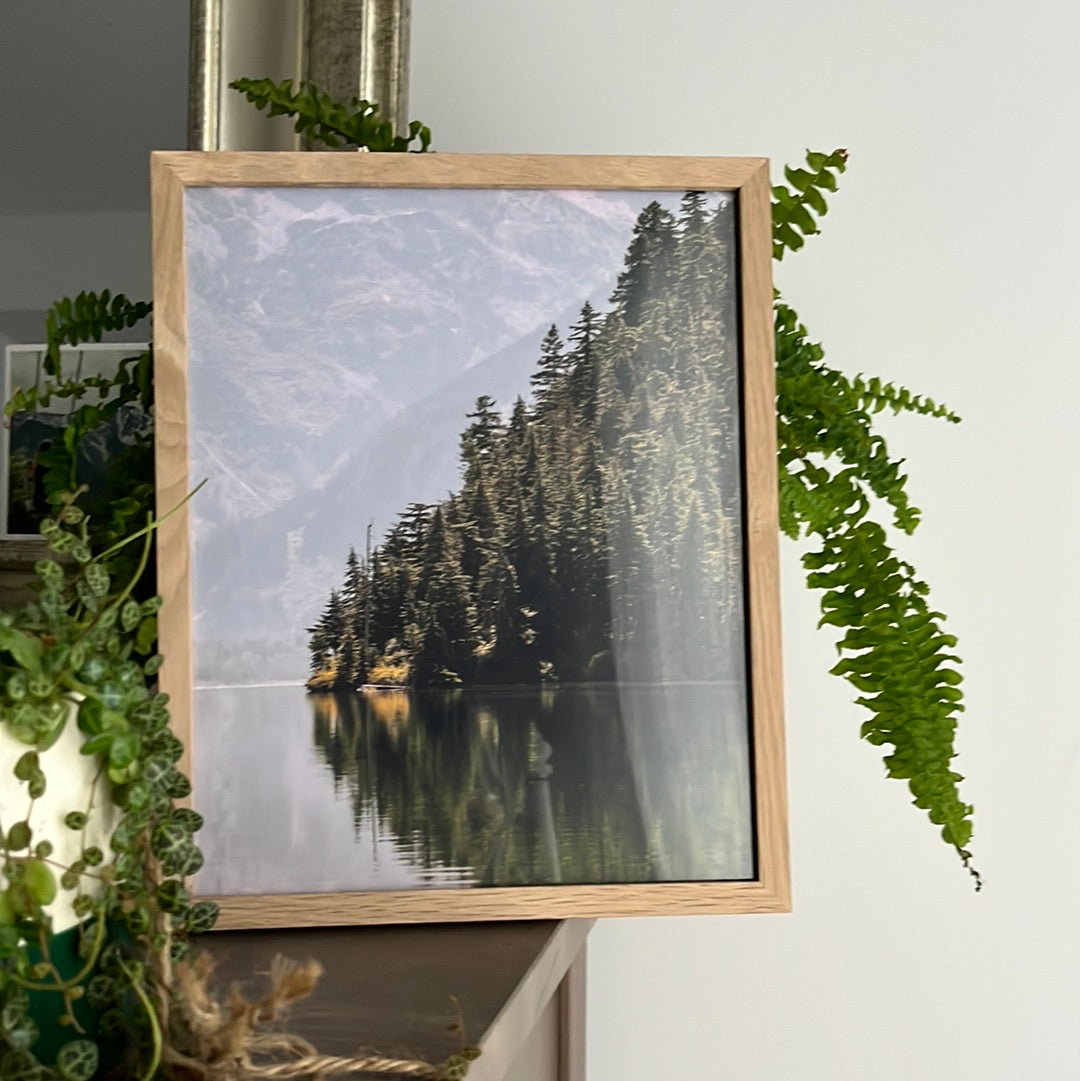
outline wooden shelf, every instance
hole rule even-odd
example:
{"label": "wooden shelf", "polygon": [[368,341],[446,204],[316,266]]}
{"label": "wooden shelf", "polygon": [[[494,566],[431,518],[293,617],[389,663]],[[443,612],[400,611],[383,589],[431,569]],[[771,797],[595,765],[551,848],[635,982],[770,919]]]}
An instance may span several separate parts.
{"label": "wooden shelf", "polygon": [[469,1041],[478,1044],[483,1054],[470,1068],[469,1081],[584,1081],[584,945],[592,920],[375,927],[223,932],[202,937],[199,944],[214,954],[223,983],[238,981],[256,990],[276,953],[297,960],[316,959],[325,969],[314,995],[294,1007],[288,1025],[326,1054],[347,1055],[366,1049],[439,1063],[460,1046],[457,1036],[447,1030],[456,1017],[451,995],[460,1004]]}
{"label": "wooden shelf", "polygon": [[33,565],[36,560],[47,557],[56,558],[55,554],[51,553],[44,538],[0,538],[0,610],[15,609],[36,596],[27,586],[34,576]]}

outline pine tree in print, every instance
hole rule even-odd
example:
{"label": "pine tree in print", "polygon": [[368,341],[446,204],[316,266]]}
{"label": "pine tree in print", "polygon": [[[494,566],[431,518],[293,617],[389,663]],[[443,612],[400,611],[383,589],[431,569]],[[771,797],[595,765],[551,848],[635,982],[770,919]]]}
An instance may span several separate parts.
{"label": "pine tree in print", "polygon": [[519,396],[503,414],[492,397],[482,394],[466,417],[459,443],[460,487],[436,506],[411,503],[364,561],[350,551],[343,584],[311,633],[312,689],[358,686],[370,671],[394,674],[392,681],[411,686],[636,680],[712,680],[730,677],[741,665],[739,419],[733,208],[695,191],[686,193],[676,216],[653,201],[641,211],[607,312],[585,302],[564,336],[553,323],[539,341],[529,400]]}

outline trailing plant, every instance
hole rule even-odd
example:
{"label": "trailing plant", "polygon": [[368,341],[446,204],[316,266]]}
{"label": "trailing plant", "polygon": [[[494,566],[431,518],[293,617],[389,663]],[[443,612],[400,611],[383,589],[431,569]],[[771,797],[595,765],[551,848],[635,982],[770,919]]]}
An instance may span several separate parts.
{"label": "trailing plant", "polygon": [[[876,378],[848,377],[825,364],[822,346],[810,341],[795,312],[776,295],[775,313],[781,530],[794,540],[805,537],[815,544],[802,558],[810,588],[821,590],[822,626],[834,626],[842,633],[836,645],[841,658],[831,671],[847,680],[858,693],[856,702],[871,712],[860,733],[869,743],[893,748],[884,760],[889,777],[907,780],[915,805],[926,811],[981,888],[981,880],[971,861],[972,807],[961,799],[957,785],[964,778],[952,768],[957,717],[964,710],[954,636],[943,631],[944,614],[930,607],[929,588],[910,564],[895,555],[885,527],[874,518],[876,505],[885,504],[894,528],[908,535],[918,526],[920,512],[909,502],[901,461],[889,456],[884,438],[874,431],[873,415],[886,409],[958,422],[960,418],[943,405]],[[816,219],[827,212],[824,191],[836,191],[836,177],[846,169],[846,150],[807,154],[806,168],[785,168],[786,183],[773,187],[774,257],[779,260],[818,231]]]}
{"label": "trailing plant", "polygon": [[[134,1029],[131,1077],[153,1077],[162,1050],[167,967],[185,952],[188,935],[210,929],[217,915],[214,903],[192,902],[182,881],[203,863],[193,836],[203,823],[197,812],[175,804],[190,793],[190,783],[176,766],[184,747],[168,728],[167,696],[156,691],[153,680],[163,659],[156,651],[158,596],[140,601],[132,595],[150,556],[153,519],[112,548],[93,554],[91,524],[76,501],[78,492],[59,497],[57,513],[39,524],[52,554],[35,564],[34,599],[17,610],[0,613],[0,683],[3,687],[3,722],[9,734],[28,748],[14,766],[14,780],[26,793],[26,812],[0,824],[0,1073],[5,1081],[88,1080],[98,1068],[98,1043],[85,1032],[76,1005],[83,1000],[101,1016],[99,1030],[107,1035]],[[59,838],[39,835],[31,824],[33,808],[49,787],[43,757],[73,718],[81,735],[81,751],[97,763],[96,777],[106,777],[120,816],[106,850],[87,843],[87,829],[94,813],[93,795],[67,813],[63,826],[82,838],[75,860],[58,859]],[[57,996],[60,1022],[77,1034],[60,1048],[54,1067],[43,1066],[32,1052],[38,1033],[30,1014],[30,992]],[[65,977],[53,956],[52,920],[46,909],[61,893],[70,895],[74,914],[85,921],[79,931],[80,970]],[[109,571],[120,548],[138,551],[132,572],[122,579]]]}
{"label": "trailing plant", "polygon": [[326,91],[307,81],[300,82],[295,93],[290,79],[276,83],[269,79],[240,78],[230,83],[230,87],[244,94],[248,101],[272,117],[284,115],[295,118],[294,130],[332,149],[344,146],[379,152],[426,152],[431,142],[430,128],[418,121],[410,121],[407,135],[394,134],[392,120],[380,115],[379,106],[356,97],[346,103],[335,100]]}

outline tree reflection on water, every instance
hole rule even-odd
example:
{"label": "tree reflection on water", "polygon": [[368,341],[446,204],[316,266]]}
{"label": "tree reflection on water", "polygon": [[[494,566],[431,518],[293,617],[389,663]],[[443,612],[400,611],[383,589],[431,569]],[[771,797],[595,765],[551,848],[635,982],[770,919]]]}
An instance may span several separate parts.
{"label": "tree reflection on water", "polygon": [[425,691],[399,690],[312,696],[314,743],[332,774],[336,793],[348,792],[358,844],[365,829],[391,833],[401,854],[419,868],[458,868],[477,885],[500,886],[557,883],[605,883],[747,878],[753,874],[745,732],[740,730],[742,710],[730,708],[731,690],[717,684],[619,686],[595,685]]}

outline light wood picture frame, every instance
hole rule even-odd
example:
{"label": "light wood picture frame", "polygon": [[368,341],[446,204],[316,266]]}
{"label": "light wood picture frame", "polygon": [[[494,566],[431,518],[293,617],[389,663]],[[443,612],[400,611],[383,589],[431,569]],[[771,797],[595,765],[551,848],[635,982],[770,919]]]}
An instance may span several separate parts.
{"label": "light wood picture frame", "polygon": [[158,510],[166,513],[205,479],[196,497],[162,524],[158,544],[162,678],[186,752],[206,860],[193,888],[222,904],[221,928],[790,910],[781,683],[769,179],[765,159],[159,152],[152,156]]}

